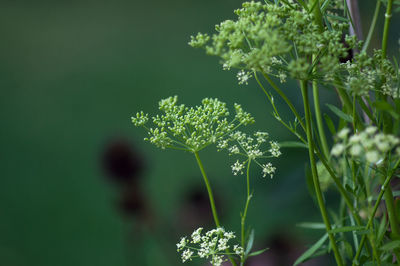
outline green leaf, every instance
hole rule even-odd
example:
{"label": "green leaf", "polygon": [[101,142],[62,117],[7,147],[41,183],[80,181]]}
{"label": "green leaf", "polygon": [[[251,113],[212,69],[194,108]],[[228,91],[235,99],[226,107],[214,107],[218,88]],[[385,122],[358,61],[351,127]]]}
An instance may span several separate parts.
{"label": "green leaf", "polygon": [[372,113],[370,109],[369,108],[366,103],[365,103],[363,98],[358,96],[357,99],[358,102],[362,109],[367,115],[371,121],[375,121],[375,118],[374,118]]}
{"label": "green leaf", "polygon": [[289,148],[303,148],[308,149],[308,145],[305,144],[301,142],[297,141],[283,141],[285,142],[280,142],[279,145],[280,147]]}
{"label": "green leaf", "polygon": [[349,258],[353,258],[353,250],[352,246],[349,242],[345,241],[343,242],[344,244],[344,246],[343,246],[346,253]]}
{"label": "green leaf", "polygon": [[302,223],[296,224],[297,227],[300,227],[310,229],[324,229],[326,228],[324,224],[325,223],[318,223],[308,222],[304,222]]}
{"label": "green leaf", "polygon": [[399,114],[397,114],[393,106],[387,102],[383,101],[377,101],[373,103],[373,106],[377,108],[378,110],[385,111],[391,115],[392,115],[393,118],[398,119],[400,118]]}
{"label": "green leaf", "polygon": [[366,230],[367,229],[363,226],[345,226],[343,227],[335,228],[331,230],[330,229],[330,233],[341,233],[345,232],[360,231]]}
{"label": "green leaf", "polygon": [[328,238],[328,234],[326,233],[313,245],[307,250],[295,261],[294,266],[298,265],[303,262],[309,259],[324,243]]}
{"label": "green leaf", "polygon": [[324,116],[323,114],[326,123],[330,132],[332,135],[336,135],[336,130],[334,124],[332,120],[328,115],[324,113]]}
{"label": "green leaf", "polygon": [[270,249],[268,248],[267,248],[253,252],[248,255],[248,257],[255,256],[259,255],[268,250]]}
{"label": "green leaf", "polygon": [[390,242],[386,244],[379,248],[382,250],[386,251],[390,251],[394,249],[400,248],[400,240],[397,240]]}
{"label": "green leaf", "polygon": [[386,234],[387,228],[387,222],[386,215],[383,215],[383,216],[380,223],[377,233],[376,242],[379,244],[383,239],[385,232]]}
{"label": "green leaf", "polygon": [[246,257],[249,254],[253,246],[254,242],[254,229],[252,229],[250,233],[246,248],[245,255]]}
{"label": "green leaf", "polygon": [[330,110],[334,113],[339,117],[345,121],[351,123],[353,122],[353,118],[352,116],[345,113],[341,110],[337,108],[337,107],[330,104],[326,104]]}

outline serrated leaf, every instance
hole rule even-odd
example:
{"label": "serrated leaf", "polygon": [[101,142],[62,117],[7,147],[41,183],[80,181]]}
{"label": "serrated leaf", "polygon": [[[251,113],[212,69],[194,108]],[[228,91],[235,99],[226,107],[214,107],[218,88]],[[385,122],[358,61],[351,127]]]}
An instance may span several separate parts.
{"label": "serrated leaf", "polygon": [[398,248],[400,248],[400,240],[394,240],[396,241],[392,241],[380,247],[381,250],[388,251]]}
{"label": "serrated leaf", "polygon": [[324,229],[326,228],[324,224],[325,223],[318,223],[308,222],[304,222],[302,223],[296,224],[297,227],[300,227],[310,229]]}
{"label": "serrated leaf", "polygon": [[328,238],[328,234],[326,233],[313,245],[307,250],[295,261],[294,266],[298,265],[303,262],[309,259],[324,243]]}
{"label": "serrated leaf", "polygon": [[352,123],[353,119],[353,117],[352,116],[345,113],[341,110],[337,108],[337,107],[330,104],[326,104],[330,110],[334,113],[339,117],[345,121],[351,123]]}
{"label": "serrated leaf", "polygon": [[268,250],[270,249],[268,248],[267,248],[253,252],[249,254],[248,253],[248,257],[255,256],[259,255]]}
{"label": "serrated leaf", "polygon": [[301,142],[295,141],[283,141],[285,142],[280,142],[279,145],[280,147],[289,148],[303,148],[308,149],[308,145],[305,144]]}

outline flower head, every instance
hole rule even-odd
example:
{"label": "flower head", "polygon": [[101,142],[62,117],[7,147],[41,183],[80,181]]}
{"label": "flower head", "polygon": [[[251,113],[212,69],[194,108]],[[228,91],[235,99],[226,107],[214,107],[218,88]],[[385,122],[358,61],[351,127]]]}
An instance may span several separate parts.
{"label": "flower head", "polygon": [[197,152],[211,144],[218,143],[218,148],[224,148],[223,139],[239,126],[254,123],[254,118],[238,104],[234,104],[235,114],[233,118],[229,119],[230,114],[225,104],[217,99],[206,98],[202,100],[202,104],[195,107],[187,107],[182,104],[179,105],[177,96],[162,99],[159,103],[159,109],[163,114],[153,116],[151,119],[153,121],[154,127],[147,128],[146,125],[149,119],[147,114],[141,112],[137,113],[135,117],[131,118],[135,126],[143,126],[148,132],[148,137],[144,139],[163,149],[168,148]]}

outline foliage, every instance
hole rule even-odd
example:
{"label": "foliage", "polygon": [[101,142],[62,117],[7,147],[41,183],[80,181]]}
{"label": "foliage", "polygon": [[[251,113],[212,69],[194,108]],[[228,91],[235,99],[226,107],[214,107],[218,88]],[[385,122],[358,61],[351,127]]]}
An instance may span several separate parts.
{"label": "foliage", "polygon": [[[141,112],[131,119],[136,126],[144,126],[149,135],[146,140],[163,149],[170,148],[188,151],[194,154],[208,190],[216,228],[201,236],[201,228],[192,233],[192,240],[183,237],[178,244],[178,251],[183,251],[181,260],[186,261],[195,257],[210,258],[213,265],[220,265],[226,255],[233,265],[244,265],[248,257],[262,252],[250,252],[254,239],[254,233],[246,234],[246,214],[253,195],[250,191],[250,164],[254,162],[261,167],[263,176],[274,176],[276,168],[268,160],[282,155],[279,148],[283,145],[308,149],[310,168],[310,182],[322,219],[321,223],[304,223],[303,227],[325,231],[320,239],[294,263],[299,264],[319,254],[332,253],[338,265],[391,265],[399,262],[400,218],[394,196],[399,192],[393,190],[391,180],[398,177],[400,161],[400,98],[400,73],[396,58],[390,60],[387,56],[389,27],[392,14],[393,0],[385,1],[386,9],[381,49],[368,53],[370,37],[363,42],[350,34],[349,27],[353,24],[346,1],[319,1],[267,0],[263,2],[246,2],[235,12],[237,19],[224,21],[216,26],[216,34],[199,33],[191,38],[189,45],[205,49],[206,53],[220,58],[224,69],[237,69],[238,84],[247,84],[253,76],[265,94],[274,111],[274,117],[300,141],[279,144],[270,140],[267,132],[257,132],[251,135],[236,130],[241,126],[253,123],[254,119],[235,103],[235,116],[228,121],[229,113],[225,104],[215,99],[204,99],[201,106],[190,108],[177,104],[177,96],[160,101],[159,108],[165,114],[152,117],[155,128],[147,128],[148,115]],[[231,167],[234,175],[246,173],[246,202],[241,217],[241,244],[233,247],[233,253],[227,243],[234,235],[224,231],[220,225],[210,184],[197,152],[214,143],[219,150],[227,150],[230,155],[241,157]],[[288,77],[298,81],[303,102],[303,117],[281,87],[274,82],[274,77],[285,83]],[[319,91],[322,86],[335,90],[341,103],[339,106],[328,105],[334,117],[325,114],[324,122],[320,106]],[[282,120],[274,100],[275,93],[282,99],[295,117],[294,122]],[[340,196],[339,207],[331,202],[326,202],[323,193],[330,187],[335,188]],[[368,35],[372,36],[381,4],[378,0],[375,14]],[[309,86],[312,90],[314,110],[312,112],[309,96]],[[200,244],[199,250],[188,244]],[[325,133],[325,127],[329,128],[330,136]]]}

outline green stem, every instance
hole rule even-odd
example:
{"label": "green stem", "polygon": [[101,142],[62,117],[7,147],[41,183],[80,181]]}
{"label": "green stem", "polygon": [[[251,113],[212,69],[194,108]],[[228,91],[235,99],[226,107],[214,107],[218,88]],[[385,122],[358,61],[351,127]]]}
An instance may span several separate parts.
{"label": "green stem", "polygon": [[376,5],[375,10],[371,24],[369,30],[367,37],[363,46],[361,52],[365,52],[368,48],[374,31],[379,13],[380,8],[381,4],[381,1],[375,1],[377,2]]}
{"label": "green stem", "polygon": [[387,47],[389,32],[389,28],[392,15],[392,8],[393,0],[388,0],[387,5],[385,16],[385,20],[383,33],[382,46],[382,54],[383,58],[386,58],[387,52]]}
{"label": "green stem", "polygon": [[[366,226],[366,230],[368,230],[372,224],[374,217],[386,190],[395,172],[400,165],[400,158],[387,176],[383,184],[382,185],[381,190],[378,196],[375,204]],[[361,253],[362,248],[364,243],[366,239],[366,235],[363,235],[359,247],[353,260],[353,264],[351,265],[358,265],[358,259]]]}
{"label": "green stem", "polygon": [[313,81],[312,84],[313,90],[314,106],[316,119],[317,125],[318,130],[323,153],[325,157],[325,158],[329,158],[329,149],[326,138],[323,126],[323,122],[321,112],[319,97],[319,93],[317,81]]}
{"label": "green stem", "polygon": [[196,160],[202,174],[207,190],[211,207],[214,220],[216,227],[220,227],[220,223],[219,221],[217,212],[213,195],[211,187],[208,179],[206,174],[202,163],[199,156],[198,152],[194,152],[194,154],[196,158]]}
{"label": "green stem", "polygon": [[287,97],[280,89],[272,80],[269,76],[264,73],[262,73],[264,77],[275,91],[277,92],[286,103],[289,107],[299,122],[299,123],[305,132],[306,129],[301,117],[294,106],[291,102]]}
{"label": "green stem", "polygon": [[312,175],[317,200],[320,210],[330,241],[333,250],[337,265],[342,266],[343,262],[336,243],[334,236],[331,232],[331,227],[320,187],[320,184],[318,176],[314,154],[314,150],[312,137],[311,118],[310,107],[308,97],[307,81],[303,80],[299,83],[301,83],[301,92],[302,92],[304,108],[306,124],[306,130],[307,140],[309,147],[308,149]]}
{"label": "green stem", "polygon": [[245,206],[242,217],[241,218],[241,245],[244,249],[245,245],[245,223],[247,215],[248,208],[251,197],[250,192],[250,182],[249,173],[251,160],[249,158],[247,166],[247,179],[246,177],[247,185],[247,194]]}
{"label": "green stem", "polygon": [[[196,158],[197,163],[199,167],[203,177],[208,193],[213,216],[215,224],[217,228],[220,227],[220,223],[219,221],[217,212],[213,195],[211,187],[208,179],[206,174],[202,163],[199,156],[198,152],[196,151],[194,154]],[[229,256],[230,251],[228,250],[227,249],[228,256],[233,266],[236,266],[236,263],[231,256],[230,254]]]}
{"label": "green stem", "polygon": [[[397,214],[394,203],[394,199],[392,191],[390,185],[386,188],[384,195],[384,197],[388,214],[390,224],[393,236],[397,239],[399,236],[399,226],[397,218]],[[383,179],[383,183],[385,181],[384,177]]]}

